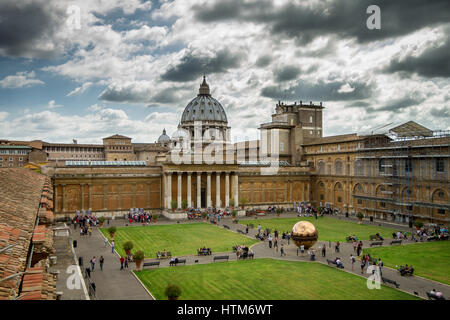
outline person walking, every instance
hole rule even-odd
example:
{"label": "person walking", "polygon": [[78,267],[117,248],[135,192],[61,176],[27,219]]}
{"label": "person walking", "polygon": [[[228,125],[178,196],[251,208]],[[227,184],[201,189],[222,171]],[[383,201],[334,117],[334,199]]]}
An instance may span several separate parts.
{"label": "person walking", "polygon": [[276,236],[274,239],[274,248],[276,248],[276,252],[278,252],[278,239]]}
{"label": "person walking", "polygon": [[285,252],[283,244],[281,244],[280,252],[281,256],[285,256],[286,255]]}
{"label": "person walking", "polygon": [[326,255],[326,247],[325,242],[322,247],[322,257],[325,257]]}
{"label": "person walking", "polygon": [[96,259],[95,256],[90,260],[91,265],[91,269],[93,273],[94,272]]}
{"label": "person walking", "polygon": [[108,240],[106,237],[104,241],[105,247],[105,249],[108,245]]}
{"label": "person walking", "polygon": [[378,265],[380,277],[382,277],[382,268],[384,264],[383,263],[381,259],[382,258],[379,258],[378,263]]}
{"label": "person walking", "polygon": [[340,252],[340,243],[341,242],[337,241],[335,247],[335,252],[338,253]]}
{"label": "person walking", "polygon": [[248,230],[249,230],[248,224],[247,223],[246,227],[245,231],[246,229],[246,234],[248,234]]}
{"label": "person walking", "polygon": [[304,256],[305,248],[303,244],[300,246],[301,256]]}
{"label": "person walking", "polygon": [[350,256],[350,257],[352,268],[352,272],[354,269],[354,264],[356,260],[354,256],[353,255],[352,253]]}
{"label": "person walking", "polygon": [[356,252],[357,247],[357,243],[354,239],[353,241],[353,251]]}
{"label": "person walking", "polygon": [[121,256],[120,259],[120,263],[121,265],[120,270],[123,270],[124,268],[124,261],[125,261],[124,257]]}
{"label": "person walking", "polygon": [[88,228],[88,233],[89,237],[92,236],[92,228],[90,225]]}
{"label": "person walking", "polygon": [[268,239],[269,247],[270,248],[272,248],[272,242],[273,240],[270,234],[269,235]]}
{"label": "person walking", "polygon": [[112,253],[114,253],[115,245],[114,240],[111,241]]}
{"label": "person walking", "polygon": [[124,268],[127,268],[128,270],[128,258],[127,256],[124,260]]}
{"label": "person walking", "polygon": [[99,260],[100,268],[102,272],[103,269],[104,259],[102,255]]}
{"label": "person walking", "polygon": [[364,273],[364,269],[366,262],[365,256],[364,255],[361,259],[361,274],[362,274]]}

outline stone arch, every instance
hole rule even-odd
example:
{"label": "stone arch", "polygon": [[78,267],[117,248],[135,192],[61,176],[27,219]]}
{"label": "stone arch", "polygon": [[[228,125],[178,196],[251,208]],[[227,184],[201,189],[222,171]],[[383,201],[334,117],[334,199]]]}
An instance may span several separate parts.
{"label": "stone arch", "polygon": [[317,173],[320,174],[325,174],[325,162],[323,160],[319,160],[317,164]]}
{"label": "stone arch", "polygon": [[333,192],[334,196],[333,198],[334,206],[341,209],[342,210],[343,209],[344,199],[344,192],[343,183],[342,183],[338,181],[338,182],[335,183],[333,187]]}

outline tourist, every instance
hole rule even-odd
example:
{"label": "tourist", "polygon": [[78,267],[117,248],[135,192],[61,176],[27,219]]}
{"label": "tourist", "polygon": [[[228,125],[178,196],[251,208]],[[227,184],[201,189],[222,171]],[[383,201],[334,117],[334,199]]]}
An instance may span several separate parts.
{"label": "tourist", "polygon": [[274,248],[276,248],[277,253],[278,251],[278,239],[276,236],[274,239]]}
{"label": "tourist", "polygon": [[310,259],[311,261],[315,261],[315,250],[313,249],[311,249],[309,253],[310,253]]}
{"label": "tourist", "polygon": [[341,259],[337,257],[335,260],[335,262],[337,266],[337,267],[342,268],[344,268],[341,260],[339,260]]}
{"label": "tourist", "polygon": [[272,248],[272,243],[273,239],[269,233],[268,241],[269,245],[269,248]]}
{"label": "tourist", "polygon": [[301,256],[304,256],[305,248],[303,244],[300,246]]}
{"label": "tourist", "polygon": [[124,268],[127,268],[128,270],[128,258],[127,256],[124,260]]}
{"label": "tourist", "polygon": [[351,254],[350,257],[352,268],[352,272],[354,269],[354,264],[356,260],[354,256]]}
{"label": "tourist", "polygon": [[382,268],[384,264],[383,263],[381,259],[382,258],[379,258],[378,263],[379,270],[380,274],[381,277],[382,275]]}
{"label": "tourist", "polygon": [[101,271],[103,270],[104,259],[102,255],[99,260]]}
{"label": "tourist", "polygon": [[286,254],[285,253],[283,244],[281,244],[280,252],[282,257],[284,255],[285,257]]}
{"label": "tourist", "polygon": [[326,247],[325,242],[322,247],[322,257],[325,257],[326,255]]}
{"label": "tourist", "polygon": [[108,240],[106,237],[104,241],[105,247],[105,249],[108,245]]}
{"label": "tourist", "polygon": [[114,253],[115,245],[115,244],[114,240],[111,241],[112,253]]}
{"label": "tourist", "polygon": [[339,250],[340,244],[340,242],[338,242],[340,241],[336,242],[335,248],[335,252],[337,253],[341,251]]}
{"label": "tourist", "polygon": [[364,272],[364,268],[366,263],[365,256],[361,259],[361,274],[365,273]]}
{"label": "tourist", "polygon": [[258,225],[257,229],[258,231],[258,236],[260,233],[261,229],[261,225]]}
{"label": "tourist", "polygon": [[249,228],[247,223],[246,227],[245,232],[246,230],[246,234],[248,234]]}
{"label": "tourist", "polygon": [[120,263],[121,265],[120,270],[123,270],[124,268],[124,260],[125,260],[121,255],[120,259]]}
{"label": "tourist", "polygon": [[92,272],[94,271],[96,259],[95,256],[90,260]]}
{"label": "tourist", "polygon": [[357,248],[357,243],[354,239],[353,241],[353,251],[356,252]]}

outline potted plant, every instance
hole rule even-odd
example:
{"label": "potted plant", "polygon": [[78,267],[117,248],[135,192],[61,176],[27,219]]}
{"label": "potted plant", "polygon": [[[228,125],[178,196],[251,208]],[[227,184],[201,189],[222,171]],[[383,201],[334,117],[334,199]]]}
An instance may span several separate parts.
{"label": "potted plant", "polygon": [[102,227],[106,219],[104,218],[106,217],[101,216],[103,217],[99,217],[98,219],[100,228],[101,227]]}
{"label": "potted plant", "polygon": [[183,199],[181,203],[181,205],[182,209],[186,211],[186,210],[188,206],[188,201],[185,199]]}
{"label": "potted plant", "polygon": [[136,265],[136,270],[139,271],[141,270],[142,261],[144,260],[145,255],[143,251],[142,250],[138,250],[133,256],[133,260],[135,261]]}
{"label": "potted plant", "polygon": [[358,221],[359,219],[358,224],[361,224],[362,222],[363,217],[364,219],[364,215],[360,212],[358,212],[357,215]]}
{"label": "potted plant", "polygon": [[171,202],[172,213],[173,212],[174,212],[177,207],[178,207],[178,203],[177,200],[173,199]]}
{"label": "potted plant", "polygon": [[204,222],[205,220],[206,222],[207,214],[206,212],[202,212],[201,214]]}
{"label": "potted plant", "polygon": [[132,241],[126,241],[123,245],[123,249],[124,249],[128,257],[131,253],[132,248],[133,250],[134,245]]}
{"label": "potted plant", "polygon": [[282,209],[281,208],[277,208],[276,211],[277,217],[279,217],[282,212]]}
{"label": "potted plant", "polygon": [[237,211],[235,210],[234,209],[231,213],[233,221],[236,219]]}
{"label": "potted plant", "polygon": [[165,294],[168,298],[168,300],[178,300],[178,299],[181,294],[181,288],[178,286],[174,284],[170,284],[166,287],[165,292]]}
{"label": "potted plant", "polygon": [[114,226],[112,226],[108,228],[108,231],[110,235],[110,238],[113,239],[115,234],[117,230],[118,229]]}
{"label": "potted plant", "polygon": [[158,216],[159,215],[155,214],[153,215],[152,216],[154,224],[155,223],[157,222]]}
{"label": "potted plant", "polygon": [[243,210],[246,203],[247,203],[247,199],[243,197],[242,199],[241,197],[241,206]]}
{"label": "potted plant", "polygon": [[420,221],[416,221],[415,220],[414,225],[418,231],[420,229],[423,227],[423,223]]}
{"label": "potted plant", "polygon": [[235,201],[234,198],[230,199],[229,204],[233,209],[235,206]]}

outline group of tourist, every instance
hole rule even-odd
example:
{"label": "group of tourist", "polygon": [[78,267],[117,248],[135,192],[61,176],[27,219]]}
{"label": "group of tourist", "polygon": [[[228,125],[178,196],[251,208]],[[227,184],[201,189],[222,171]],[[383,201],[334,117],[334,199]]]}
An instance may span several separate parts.
{"label": "group of tourist", "polygon": [[128,219],[129,223],[132,223],[133,221],[139,223],[148,223],[150,222],[152,218],[152,214],[146,211],[142,208],[130,208],[128,215]]}
{"label": "group of tourist", "polygon": [[162,252],[158,251],[157,254],[156,253],[158,259],[165,258],[169,257],[168,256],[168,254],[165,248]]}
{"label": "group of tourist", "polygon": [[[436,226],[433,228],[423,228],[425,227],[416,230],[417,237],[421,240],[448,240],[449,238],[449,232],[447,227],[440,227]],[[412,240],[415,240],[414,236],[414,232],[412,235]]]}
{"label": "group of tourist", "polygon": [[249,257],[253,258],[254,257],[254,253],[248,246],[244,245],[235,245],[233,248],[233,250],[236,254],[237,259],[245,259]]}
{"label": "group of tourist", "polygon": [[81,211],[81,213],[78,209],[75,214],[75,216],[72,221],[75,229],[76,229],[77,225],[81,227],[80,228],[96,226],[99,224],[98,218],[92,215],[91,211],[89,209],[87,212],[84,210]]}
{"label": "group of tourist", "polygon": [[198,253],[198,255],[211,255],[212,253],[211,249],[206,247],[207,246],[203,246],[203,248],[199,248]]}

